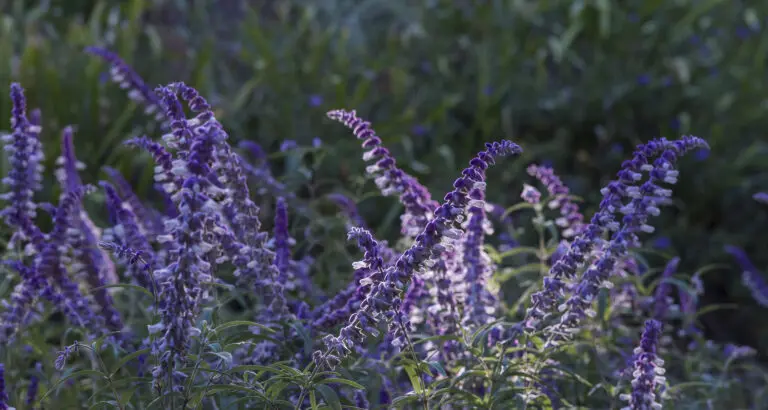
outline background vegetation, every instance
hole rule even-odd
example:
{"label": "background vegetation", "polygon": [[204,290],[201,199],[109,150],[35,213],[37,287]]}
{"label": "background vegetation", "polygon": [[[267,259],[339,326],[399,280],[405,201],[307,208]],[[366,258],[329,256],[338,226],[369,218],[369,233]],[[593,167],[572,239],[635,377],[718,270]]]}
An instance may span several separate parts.
{"label": "background vegetation", "polygon": [[[752,346],[766,359],[768,322],[740,280],[740,267],[722,250],[727,243],[743,247],[758,267],[768,272],[768,212],[751,195],[768,189],[768,58],[768,3],[757,1],[691,0],[611,0],[465,1],[448,0],[188,1],[46,1],[0,0],[0,95],[7,95],[11,80],[23,83],[32,107],[41,107],[49,170],[58,152],[59,129],[75,123],[77,156],[86,163],[85,182],[103,180],[102,166],[113,166],[126,174],[142,196],[152,197],[152,169],[145,158],[120,145],[125,138],[153,132],[140,109],[107,79],[105,63],[82,52],[85,46],[98,45],[116,51],[152,85],[184,80],[206,95],[233,139],[258,141],[271,154],[272,169],[289,190],[312,202],[331,192],[343,192],[359,200],[362,216],[381,238],[396,238],[400,208],[394,199],[373,196],[365,180],[358,142],[346,131],[330,124],[323,114],[333,108],[352,108],[370,121],[407,170],[437,193],[447,192],[458,168],[487,141],[507,137],[524,147],[527,159],[499,167],[496,186],[519,186],[528,162],[549,162],[576,194],[584,198],[587,216],[599,201],[599,189],[638,143],[660,136],[698,135],[710,142],[711,150],[683,163],[674,206],[662,215],[645,256],[658,262],[679,254],[681,272],[689,274],[708,264],[716,269],[705,276],[704,305],[737,304],[740,309],[714,309],[702,316],[708,338]],[[346,252],[341,224],[323,234],[338,238],[339,246],[313,247],[321,267],[349,270],[335,252]],[[489,201],[507,205],[517,201],[518,189],[490,189]],[[318,137],[322,147],[280,152],[285,139],[309,148]],[[0,97],[0,124],[9,124],[10,99]],[[52,178],[45,189],[54,203],[57,188]]]}

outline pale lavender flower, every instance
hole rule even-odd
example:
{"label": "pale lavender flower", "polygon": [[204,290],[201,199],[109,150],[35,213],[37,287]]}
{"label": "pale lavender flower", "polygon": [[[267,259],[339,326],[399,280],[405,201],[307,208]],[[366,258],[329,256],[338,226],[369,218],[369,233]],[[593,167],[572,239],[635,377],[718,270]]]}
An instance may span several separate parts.
{"label": "pale lavender flower", "polygon": [[79,344],[76,340],[72,345],[65,346],[64,350],[58,352],[57,357],[54,364],[54,368],[59,371],[63,370],[67,363],[71,357],[79,352]]}
{"label": "pale lavender flower", "polygon": [[[128,274],[136,280],[139,285],[154,293],[155,289],[148,271],[152,268],[157,268],[156,257],[149,241],[141,231],[135,215],[124,203],[113,186],[102,180],[99,184],[104,188],[107,206],[115,217],[115,229],[119,230],[120,238],[124,245],[113,244],[118,247],[106,247],[103,242],[99,243],[99,247],[113,252],[120,259],[124,259],[128,265]],[[136,258],[133,254],[140,255],[143,262],[139,265],[135,263]],[[125,251],[130,248],[130,252]]]}
{"label": "pale lavender flower", "polygon": [[621,399],[630,403],[624,410],[640,410],[661,409],[662,407],[658,391],[666,381],[665,376],[664,361],[658,356],[657,351],[658,344],[661,333],[661,322],[651,319],[645,322],[645,329],[642,335],[640,344],[634,351],[632,362],[632,394],[621,394]]}
{"label": "pale lavender flower", "polygon": [[626,257],[630,247],[639,246],[638,234],[642,232],[650,233],[654,230],[647,222],[650,216],[656,216],[661,214],[656,202],[650,195],[660,195],[671,196],[671,190],[660,187],[660,183],[675,184],[678,172],[674,168],[674,164],[680,156],[693,149],[707,146],[700,137],[685,137],[676,141],[663,141],[665,149],[652,165],[645,165],[641,169],[649,172],[650,178],[640,187],[631,187],[627,191],[632,200],[618,209],[624,216],[622,222],[611,238],[602,248],[602,254],[584,273],[577,286],[573,289],[573,293],[564,304],[560,305],[559,310],[564,313],[561,317],[559,323],[549,329],[551,334],[550,344],[554,344],[578,330],[578,325],[585,316],[594,316],[591,306],[599,291],[614,270],[616,263]]}
{"label": "pale lavender flower", "polygon": [[135,215],[143,234],[154,235],[161,235],[164,231],[164,225],[161,217],[145,206],[133,191],[132,187],[119,171],[110,167],[103,167],[103,169],[115,185],[124,201]]}
{"label": "pale lavender flower", "polygon": [[377,186],[384,195],[397,195],[405,208],[405,214],[401,216],[401,230],[408,238],[413,238],[421,232],[432,217],[434,211],[438,205],[437,201],[432,200],[429,191],[412,177],[397,167],[396,160],[382,144],[381,140],[372,128],[370,123],[356,116],[356,111],[336,110],[326,113],[329,118],[340,122],[352,130],[357,138],[362,141],[362,146],[366,151],[363,156],[363,160],[367,162],[376,161],[366,168],[366,172],[373,177]]}
{"label": "pale lavender flower", "polygon": [[[659,213],[655,196],[671,196],[671,190],[660,187],[656,182],[676,183],[677,173],[672,166],[677,157],[692,149],[707,145],[701,138],[687,136],[680,140],[672,142],[665,139],[657,139],[637,147],[632,160],[625,161],[617,178],[600,191],[604,196],[599,208],[590,221],[573,240],[566,255],[553,265],[544,280],[543,289],[532,296],[532,305],[527,312],[526,325],[537,329],[541,320],[553,313],[559,301],[564,295],[566,280],[574,278],[579,267],[585,263],[587,257],[597,244],[602,242],[600,237],[605,230],[615,231],[612,241],[603,247],[603,255],[585,274],[581,285],[570,302],[578,304],[590,303],[599,286],[613,269],[617,259],[625,253],[627,248],[638,241],[636,232],[650,232],[654,229],[645,223],[649,215]],[[650,172],[651,179],[638,188],[637,184],[642,178],[642,171]],[[580,311],[575,315],[561,318],[564,323],[586,312]],[[624,213],[623,224],[615,220],[616,212]],[[648,160],[660,154],[652,166]],[[627,205],[622,200],[626,198],[632,199]]]}
{"label": "pale lavender flower", "polygon": [[523,190],[521,194],[521,198],[527,203],[535,205],[540,203],[541,197],[541,193],[537,189],[530,185],[524,183]]}
{"label": "pale lavender flower", "polygon": [[[474,331],[477,327],[490,323],[496,320],[495,314],[499,308],[498,296],[489,289],[488,282],[494,270],[491,259],[484,249],[486,235],[493,232],[490,222],[486,216],[485,189],[483,184],[479,184],[468,193],[472,201],[467,210],[469,218],[465,228],[466,232],[461,248],[458,279],[465,288],[464,292],[455,292],[461,296],[460,301],[464,307],[461,325]],[[485,180],[485,169],[478,174]]]}
{"label": "pale lavender flower", "polygon": [[371,283],[361,284],[362,279],[380,276],[385,263],[382,253],[381,245],[373,237],[369,231],[361,227],[351,227],[348,233],[348,240],[355,240],[358,246],[364,253],[363,259],[352,264],[355,271],[353,280],[347,288],[343,290],[331,299],[317,308],[313,311],[314,320],[312,324],[313,328],[320,330],[329,330],[333,327],[347,320],[358,308],[371,288]]}
{"label": "pale lavender flower", "polygon": [[[23,226],[25,220],[33,220],[36,215],[36,206],[33,200],[34,190],[38,188],[40,181],[37,165],[39,159],[36,154],[37,146],[39,142],[38,135],[41,129],[39,125],[31,124],[26,115],[26,101],[23,88],[17,83],[12,83],[10,96],[12,101],[11,122],[12,133],[2,139],[9,143],[5,148],[11,154],[9,174],[1,181],[10,188],[10,192],[3,194],[0,198],[9,202],[8,207],[3,210],[2,214],[8,226],[17,230]],[[21,236],[29,236],[30,233],[20,230]]]}
{"label": "pale lavender flower", "polygon": [[128,90],[128,97],[137,102],[145,105],[145,113],[149,115],[154,115],[157,120],[164,118],[160,100],[156,94],[147,86],[142,78],[126,63],[116,54],[108,50],[97,47],[86,47],[85,52],[99,57],[111,65],[110,75],[111,79],[123,89]]}
{"label": "pale lavender flower", "polygon": [[298,143],[294,140],[285,140],[281,143],[280,147],[280,151],[283,152],[287,152],[298,148]]}
{"label": "pale lavender flower", "polygon": [[552,198],[549,203],[549,207],[554,209],[559,207],[561,216],[556,219],[555,223],[564,230],[562,235],[566,238],[569,238],[579,233],[583,226],[583,216],[579,211],[578,205],[571,200],[569,189],[554,172],[554,170],[550,167],[532,164],[527,168],[527,172],[532,176],[539,180],[546,188],[549,194]]}

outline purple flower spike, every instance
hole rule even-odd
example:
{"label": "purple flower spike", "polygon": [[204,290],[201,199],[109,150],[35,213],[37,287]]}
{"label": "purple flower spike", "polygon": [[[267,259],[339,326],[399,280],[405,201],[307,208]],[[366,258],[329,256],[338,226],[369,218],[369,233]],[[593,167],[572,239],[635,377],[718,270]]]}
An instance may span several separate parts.
{"label": "purple flower spike", "polygon": [[358,140],[362,140],[362,147],[367,150],[363,156],[363,160],[367,162],[376,161],[366,168],[366,172],[371,175],[383,195],[398,195],[401,203],[405,206],[405,214],[401,216],[402,233],[413,238],[421,232],[432,217],[433,212],[439,205],[436,201],[432,200],[429,191],[412,177],[397,167],[396,160],[382,144],[381,140],[372,128],[370,123],[356,116],[356,111],[335,110],[327,113],[329,118],[340,122],[353,131]]}
{"label": "purple flower spike", "polygon": [[548,329],[551,336],[547,345],[552,346],[558,344],[560,340],[567,339],[576,332],[582,319],[586,316],[594,316],[592,305],[598,294],[600,288],[604,286],[618,263],[627,258],[630,248],[639,246],[639,233],[651,233],[654,228],[647,223],[649,218],[660,214],[657,196],[671,196],[671,190],[661,187],[661,183],[674,184],[677,180],[677,172],[674,168],[674,164],[678,157],[696,148],[706,147],[706,143],[698,137],[684,137],[679,141],[661,141],[665,149],[652,165],[646,164],[640,169],[649,173],[651,177],[639,187],[632,186],[625,189],[631,199],[628,203],[622,205],[616,210],[624,214],[618,228],[607,243],[602,244],[602,253],[589,267],[584,273],[568,299],[558,307],[559,312],[564,312],[559,322]]}
{"label": "purple flower spike", "polygon": [[278,279],[281,283],[285,283],[289,274],[291,258],[291,239],[288,230],[288,216],[287,207],[284,198],[278,197],[276,205],[274,227],[275,255],[275,264],[279,273]]}
{"label": "purple flower spike", "polygon": [[8,207],[3,210],[2,214],[7,225],[12,228],[19,229],[24,236],[30,236],[31,232],[25,232],[20,228],[26,225],[26,221],[32,221],[36,215],[36,206],[33,200],[34,191],[38,189],[41,179],[39,175],[39,156],[38,151],[40,126],[30,122],[26,115],[26,101],[23,88],[17,83],[12,83],[10,96],[12,101],[11,122],[12,133],[3,139],[7,142],[6,149],[11,155],[10,160],[10,170],[7,176],[3,178],[2,182],[11,189],[8,193],[3,194],[0,198],[9,202]]}
{"label": "purple flower spike", "polygon": [[724,249],[735,258],[742,270],[742,283],[748,288],[756,302],[762,306],[768,307],[768,283],[759,270],[754,265],[744,250],[735,246],[729,245]]}
{"label": "purple flower spike", "polygon": [[509,141],[504,141],[486,144],[486,150],[481,152],[470,161],[470,165],[454,183],[454,189],[445,196],[445,201],[434,213],[434,217],[416,237],[413,244],[392,265],[361,280],[361,285],[370,285],[370,290],[358,308],[350,317],[346,325],[340,331],[338,336],[328,335],[323,340],[326,347],[325,352],[317,351],[312,355],[316,365],[334,368],[342,358],[362,345],[368,334],[377,334],[376,322],[385,321],[389,326],[389,335],[393,336],[391,344],[395,347],[403,346],[405,342],[404,329],[408,327],[408,318],[401,310],[403,292],[416,275],[439,259],[442,253],[464,234],[459,226],[465,219],[467,207],[476,204],[469,192],[479,187],[484,187],[483,171],[495,162],[496,157],[518,154],[522,151],[519,146]]}
{"label": "purple flower spike", "polygon": [[661,409],[661,403],[657,393],[659,389],[666,381],[665,377],[664,361],[657,354],[657,349],[659,338],[661,334],[661,322],[651,319],[645,322],[645,329],[641,338],[640,346],[635,349],[632,361],[632,393],[621,395],[621,399],[630,403],[624,410],[640,410]]}
{"label": "purple flower spike", "polygon": [[554,222],[563,229],[563,236],[568,239],[579,233],[583,226],[583,215],[579,212],[578,205],[569,198],[570,190],[553,171],[552,167],[540,166],[534,164],[527,167],[527,172],[532,176],[539,180],[546,188],[552,200],[548,203],[550,208],[560,208],[561,217]]}
{"label": "purple flower spike", "polygon": [[26,405],[31,407],[37,398],[39,387],[39,375],[42,370],[42,365],[40,362],[36,362],[35,369],[36,373],[31,376],[30,379],[29,385],[27,390],[27,394],[25,402]]}
{"label": "purple flower spike", "polygon": [[[581,282],[568,302],[576,311],[561,317],[561,324],[572,330],[575,323],[585,314],[592,313],[588,307],[605,279],[612,272],[617,260],[621,260],[630,246],[636,246],[639,241],[637,234],[643,232],[652,233],[653,227],[645,223],[650,215],[659,215],[658,198],[671,196],[672,191],[657,185],[661,183],[675,184],[678,173],[673,167],[677,158],[691,150],[707,146],[705,141],[697,137],[686,136],[676,141],[657,139],[636,148],[633,159],[624,162],[616,180],[609,183],[601,192],[604,196],[599,208],[590,221],[574,239],[567,253],[554,264],[545,278],[542,290],[532,295],[532,306],[527,310],[526,326],[537,330],[542,320],[554,313],[559,302],[565,296],[566,280],[574,278],[588,256],[596,246],[601,245],[604,254],[585,272]],[[611,241],[607,244],[602,241],[601,237],[605,230],[614,232]],[[644,171],[650,174],[650,179],[640,186]],[[625,215],[620,222],[615,219],[618,212]],[[658,156],[653,165],[649,164],[650,159]],[[553,330],[557,333],[567,331],[559,328]],[[560,309],[568,309],[568,305],[560,305]],[[561,333],[560,336],[566,336],[570,333]]]}
{"label": "purple flower spike", "polygon": [[128,90],[128,97],[137,102],[145,105],[145,113],[149,115],[155,114],[155,118],[159,120],[163,118],[160,101],[157,95],[147,86],[142,78],[124,61],[116,54],[103,48],[95,47],[86,47],[84,52],[99,57],[111,65],[110,75],[111,79],[123,89]]}

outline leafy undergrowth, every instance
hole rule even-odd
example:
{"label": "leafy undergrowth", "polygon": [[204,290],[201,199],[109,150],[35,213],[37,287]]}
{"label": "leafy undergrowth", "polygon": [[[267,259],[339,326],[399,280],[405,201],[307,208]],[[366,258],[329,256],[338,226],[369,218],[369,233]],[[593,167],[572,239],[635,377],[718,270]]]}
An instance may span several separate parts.
{"label": "leafy undergrowth", "polygon": [[[658,263],[643,250],[643,237],[653,231],[652,220],[670,204],[678,174],[675,166],[688,152],[710,148],[701,138],[655,139],[639,146],[602,192],[603,200],[594,216],[583,218],[579,202],[550,167],[530,163],[527,180],[503,189],[519,191],[519,203],[502,205],[486,202],[486,190],[493,187],[493,165],[525,160],[524,149],[508,140],[487,143],[458,174],[451,191],[438,202],[417,179],[401,170],[370,124],[352,111],[332,110],[327,117],[345,125],[361,143],[366,170],[381,195],[399,198],[401,238],[395,244],[378,239],[357,213],[355,200],[340,193],[329,194],[321,204],[289,190],[270,173],[269,158],[254,141],[233,148],[207,100],[182,82],[151,89],[119,57],[104,49],[90,48],[86,50],[110,63],[112,79],[128,92],[164,134],[132,138],[125,143],[150,154],[154,167],[156,198],[139,198],[119,171],[104,169],[110,180],[94,186],[81,182],[82,167],[73,149],[74,128],[64,127],[55,175],[61,194],[57,205],[35,202],[44,177],[40,111],[28,110],[21,85],[11,86],[11,133],[6,137],[10,168],[3,219],[14,234],[8,239],[1,293],[6,296],[0,324],[0,409],[67,408],[169,409],[332,408],[507,409],[511,408],[754,409],[768,407],[766,375],[747,346],[722,346],[705,339],[696,318],[704,312],[729,306],[700,306],[702,276],[718,267],[706,265],[692,275],[678,271],[679,257]],[[738,248],[729,248],[745,270],[744,278],[759,303],[768,296],[762,277]],[[321,140],[307,148],[286,140],[281,149],[304,167],[306,158],[323,156]],[[350,251],[331,239],[340,226],[359,251],[354,263],[344,256]],[[319,264],[330,255],[336,256],[336,265]],[[328,215],[328,203],[336,204],[337,214]]]}

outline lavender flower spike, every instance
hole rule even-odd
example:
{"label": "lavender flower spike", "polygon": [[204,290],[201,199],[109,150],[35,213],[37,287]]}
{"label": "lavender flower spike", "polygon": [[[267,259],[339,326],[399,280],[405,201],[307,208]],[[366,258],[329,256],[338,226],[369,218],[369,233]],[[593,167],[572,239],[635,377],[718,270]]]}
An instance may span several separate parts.
{"label": "lavender flower spike", "polygon": [[595,312],[591,307],[601,287],[605,286],[617,263],[627,257],[629,248],[638,246],[640,242],[638,234],[644,232],[652,232],[654,228],[647,223],[650,216],[657,216],[661,213],[658,206],[658,196],[671,196],[671,190],[663,188],[658,184],[663,183],[674,184],[677,180],[677,172],[674,168],[674,163],[678,157],[691,150],[708,146],[702,139],[695,137],[684,137],[680,140],[671,142],[664,140],[663,144],[666,148],[652,165],[643,166],[641,170],[649,172],[650,178],[639,187],[629,187],[627,191],[632,200],[618,210],[625,215],[619,227],[608,242],[602,245],[602,254],[583,274],[581,279],[566,302],[559,306],[558,310],[564,312],[558,323],[549,328],[552,337],[547,344],[552,345],[578,331],[579,325],[584,316],[593,316]]}
{"label": "lavender flower spike", "polygon": [[128,97],[133,100],[146,106],[145,113],[149,115],[155,114],[155,118],[159,120],[163,118],[163,111],[159,108],[161,107],[160,100],[156,94],[146,85],[141,77],[124,61],[116,54],[103,48],[95,47],[86,47],[84,51],[89,54],[97,56],[101,58],[111,65],[110,75],[112,80],[122,88],[128,90]]}
{"label": "lavender flower spike", "polygon": [[429,191],[412,177],[397,167],[395,159],[387,149],[381,145],[382,141],[371,127],[371,123],[357,117],[356,111],[335,110],[327,112],[327,116],[331,119],[341,122],[353,131],[358,140],[363,140],[362,147],[367,150],[362,157],[366,161],[377,161],[372,165],[367,167],[366,172],[374,176],[376,185],[381,191],[383,195],[398,195],[405,208],[405,213],[401,218],[402,232],[410,237],[414,237],[422,231],[426,224],[432,217],[432,212],[437,208],[438,203],[432,199]]}
{"label": "lavender flower spike", "polygon": [[[11,142],[4,148],[11,153],[9,174],[1,181],[10,188],[10,192],[3,194],[0,198],[9,202],[9,206],[1,212],[8,227],[17,228],[24,226],[24,221],[31,221],[36,215],[36,206],[33,201],[34,189],[39,185],[37,165],[32,159],[36,159],[35,155],[37,136],[41,130],[40,126],[30,123],[26,115],[26,101],[23,88],[17,83],[12,83],[10,95],[12,100],[11,123],[12,134],[2,138],[7,142]],[[31,233],[22,231],[23,235],[28,237]]]}
{"label": "lavender flower spike", "polygon": [[[527,312],[526,325],[534,329],[539,328],[539,323],[554,312],[559,300],[565,295],[566,279],[572,279],[596,245],[601,242],[601,237],[605,230],[618,231],[622,226],[616,219],[615,213],[634,211],[622,202],[627,198],[641,199],[645,196],[650,196],[641,205],[654,214],[658,212],[654,198],[671,196],[671,191],[657,186],[649,181],[641,188],[637,186],[642,177],[642,171],[650,171],[652,176],[656,176],[656,180],[671,183],[676,182],[677,172],[671,168],[671,163],[681,154],[693,148],[708,146],[701,138],[684,136],[682,140],[671,142],[663,138],[653,140],[637,147],[632,160],[625,161],[615,180],[601,190],[603,197],[598,210],[587,225],[583,227],[573,241],[567,253],[554,264],[544,279],[543,288],[532,296],[532,304]],[[650,166],[649,160],[661,154],[658,166]],[[635,222],[645,220],[627,214],[628,222]],[[637,229],[646,231],[653,229],[643,222]]]}
{"label": "lavender flower spike", "polygon": [[402,294],[407,286],[419,272],[431,264],[462,235],[460,224],[464,221],[467,207],[475,203],[469,194],[472,189],[485,184],[482,174],[485,169],[495,163],[495,157],[518,154],[522,151],[518,145],[506,140],[486,144],[486,150],[481,152],[470,161],[470,165],[454,183],[454,190],[445,195],[445,202],[434,212],[434,218],[427,224],[422,233],[416,236],[414,243],[391,265],[378,274],[378,272],[361,281],[362,285],[370,285],[371,289],[356,312],[349,318],[347,325],[340,330],[339,336],[328,335],[323,340],[326,346],[326,352],[317,351],[312,355],[316,366],[326,365],[332,368],[336,366],[340,360],[362,344],[368,334],[377,334],[375,323],[384,320],[389,324],[389,332],[393,337],[393,346],[403,346],[405,339],[403,330],[407,325],[407,316],[400,311],[402,303]]}
{"label": "lavender flower spike", "polygon": [[633,361],[633,368],[632,393],[621,395],[621,399],[629,402],[629,405],[621,410],[640,410],[661,409],[662,405],[657,396],[657,390],[666,380],[664,376],[665,370],[663,366],[664,362],[657,354],[657,348],[661,330],[661,322],[651,319],[646,321],[640,344],[634,351]]}
{"label": "lavender flower spike", "polygon": [[528,167],[527,172],[545,185],[549,194],[554,199],[548,204],[552,208],[560,208],[561,217],[556,220],[556,224],[564,229],[563,236],[569,238],[579,233],[583,225],[583,216],[579,211],[578,206],[569,198],[570,190],[555,173],[553,169],[549,167],[532,164]]}

